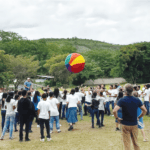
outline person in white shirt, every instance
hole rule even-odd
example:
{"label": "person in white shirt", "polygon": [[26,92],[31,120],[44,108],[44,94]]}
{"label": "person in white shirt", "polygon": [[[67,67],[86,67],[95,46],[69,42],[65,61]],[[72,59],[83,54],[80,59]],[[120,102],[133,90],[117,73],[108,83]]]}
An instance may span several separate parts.
{"label": "person in white shirt", "polygon": [[99,109],[98,107],[99,111],[99,118],[101,115],[100,124],[101,125],[98,125],[103,127],[104,126],[103,122],[104,118],[104,111],[105,99],[103,95],[103,92],[100,92],[100,96],[98,97],[99,103]]}
{"label": "person in white shirt", "polygon": [[[90,88],[89,86],[88,91],[85,91],[85,106],[84,104],[85,109],[84,107],[85,113],[84,111],[85,114],[83,115],[87,115],[87,110],[91,115],[91,107],[90,107],[92,100],[92,92]],[[88,105],[90,106],[87,106]]]}
{"label": "person in white shirt", "polygon": [[59,110],[58,112],[60,105],[58,99],[54,97],[54,93],[52,92],[50,92],[49,95],[50,96],[47,100],[48,103],[49,101],[50,105],[50,123],[49,121],[50,129],[50,133],[53,133],[53,124],[55,120],[56,122],[56,128],[58,133],[62,132],[61,131],[60,129],[59,116]]}
{"label": "person in white shirt", "polygon": [[143,93],[144,97],[144,104],[147,110],[147,115],[149,115],[149,104],[150,98],[149,100],[150,90],[149,85],[147,83],[145,90],[144,95]]}
{"label": "person in white shirt", "polygon": [[39,102],[37,107],[38,109],[38,117],[40,121],[40,129],[41,137],[40,141],[44,142],[45,138],[44,133],[44,125],[45,123],[47,134],[47,141],[50,141],[51,140],[50,135],[49,118],[50,120],[50,103],[46,101],[47,97],[46,93],[43,93],[42,96],[43,101],[41,101]]}
{"label": "person in white shirt", "polygon": [[15,101],[13,98],[13,94],[14,93],[10,92],[8,98],[7,96],[5,104],[6,112],[6,116],[5,121],[6,119],[2,134],[0,139],[3,140],[4,138],[5,133],[9,125],[10,125],[10,130],[9,139],[13,139],[12,135],[13,131],[13,127],[15,118],[15,110],[16,106]]}
{"label": "person in white shirt", "polygon": [[2,99],[3,93],[1,89],[0,90],[0,108],[1,110]]}
{"label": "person in white shirt", "polygon": [[140,86],[137,86],[138,97],[142,102],[142,91],[140,90]]}
{"label": "person in white shirt", "polygon": [[2,104],[0,105],[2,105],[1,109],[2,123],[2,131],[4,126],[6,113],[5,104],[7,96],[7,93],[3,93],[2,98]]}
{"label": "person in white shirt", "polygon": [[78,96],[80,103],[81,104],[78,104],[79,111],[81,118],[82,121],[83,119],[83,114],[81,100],[82,102],[82,97],[84,97],[86,95],[84,94],[80,92],[79,93],[79,88],[77,86],[75,89],[75,95]]}
{"label": "person in white shirt", "polygon": [[19,95],[15,95],[15,103],[16,107],[15,112],[15,124],[14,122],[15,132],[19,131],[17,129],[17,124],[19,120],[19,114],[17,110],[18,100],[20,99]]}
{"label": "person in white shirt", "polygon": [[80,102],[79,98],[77,98],[79,97],[75,95],[75,89],[73,89],[72,88],[71,93],[67,98],[68,110],[67,118],[67,122],[71,125],[70,126],[68,130],[69,131],[73,130],[73,125],[78,121],[77,116],[77,104],[81,103]]}
{"label": "person in white shirt", "polygon": [[61,118],[63,121],[63,118],[66,118],[67,106],[66,99],[67,101],[67,90],[64,90],[62,97],[62,118]]}

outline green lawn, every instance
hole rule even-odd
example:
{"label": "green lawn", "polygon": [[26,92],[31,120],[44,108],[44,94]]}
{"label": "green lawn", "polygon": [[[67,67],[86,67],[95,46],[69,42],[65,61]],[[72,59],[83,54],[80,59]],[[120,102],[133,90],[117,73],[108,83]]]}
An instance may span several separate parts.
{"label": "green lawn", "polygon": [[[36,150],[47,150],[51,149],[60,150],[91,150],[122,150],[123,146],[121,138],[121,132],[119,131],[115,131],[115,121],[114,117],[105,115],[104,121],[105,127],[101,128],[101,129],[95,126],[94,130],[91,127],[91,118],[88,116],[84,116],[84,121],[81,121],[79,116],[78,115],[79,120],[75,127],[74,131],[68,131],[68,125],[66,121],[64,120],[60,120],[61,125],[62,123],[61,129],[62,133],[57,133],[55,127],[54,128],[54,133],[50,136],[52,137],[52,141],[48,142],[46,141],[43,143],[40,142],[40,128],[38,128],[37,129],[35,121],[33,124],[33,133],[29,134],[29,136],[31,140],[30,142],[24,142],[20,143],[19,140],[19,133],[13,133],[14,139],[15,140],[9,140],[9,135],[7,132],[6,134],[3,141],[0,141],[0,150]],[[143,142],[143,138],[142,137],[141,132],[139,132],[138,139],[141,150],[149,150],[149,142]],[[145,116],[144,119],[145,127],[145,131],[148,138],[149,140],[150,138],[150,117]]]}

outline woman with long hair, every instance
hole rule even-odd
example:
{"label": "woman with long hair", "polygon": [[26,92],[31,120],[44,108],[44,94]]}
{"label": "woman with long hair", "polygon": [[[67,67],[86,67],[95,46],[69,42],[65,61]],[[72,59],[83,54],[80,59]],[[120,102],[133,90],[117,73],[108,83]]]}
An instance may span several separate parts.
{"label": "woman with long hair", "polygon": [[35,92],[32,103],[34,104],[35,111],[35,115],[36,119],[37,127],[40,127],[40,123],[38,117],[38,107],[37,109],[38,104],[40,101],[40,92],[39,91],[35,91]]}
{"label": "woman with long hair", "polygon": [[8,127],[9,126],[10,126],[10,130],[9,139],[13,139],[12,135],[13,131],[13,127],[15,118],[15,112],[16,104],[14,99],[13,98],[13,94],[14,96],[13,92],[9,92],[9,94],[7,98],[6,99],[5,105],[6,111],[5,123],[1,137],[1,140],[5,139],[4,138],[5,133]]}

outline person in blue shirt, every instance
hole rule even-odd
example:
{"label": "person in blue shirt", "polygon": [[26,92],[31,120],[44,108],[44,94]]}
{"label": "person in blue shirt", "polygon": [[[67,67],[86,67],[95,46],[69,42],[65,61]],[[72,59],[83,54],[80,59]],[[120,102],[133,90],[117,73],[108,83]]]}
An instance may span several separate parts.
{"label": "person in blue shirt", "polygon": [[40,101],[40,92],[39,91],[35,91],[35,95],[34,95],[32,103],[34,104],[35,111],[35,115],[36,119],[37,127],[40,127],[40,123],[38,117],[38,107],[37,109],[38,104]]}
{"label": "person in blue shirt", "polygon": [[[135,150],[140,150],[140,148],[137,141],[138,132],[138,128],[137,124],[139,119],[145,115],[147,111],[145,107],[142,103],[138,98],[132,96],[133,88],[134,87],[130,84],[126,84],[125,87],[125,96],[119,100],[113,111],[113,113],[115,117],[118,121],[120,124],[120,120],[122,124],[122,131],[123,141],[125,149],[126,150],[130,150],[130,142],[132,138],[133,145]],[[122,119],[118,117],[117,113],[120,108],[122,108]],[[139,107],[142,111],[142,112],[137,118],[137,110]]]}
{"label": "person in blue shirt", "polygon": [[24,83],[25,90],[30,91],[32,88],[32,81],[31,83],[30,78],[27,78],[27,82],[26,80]]}

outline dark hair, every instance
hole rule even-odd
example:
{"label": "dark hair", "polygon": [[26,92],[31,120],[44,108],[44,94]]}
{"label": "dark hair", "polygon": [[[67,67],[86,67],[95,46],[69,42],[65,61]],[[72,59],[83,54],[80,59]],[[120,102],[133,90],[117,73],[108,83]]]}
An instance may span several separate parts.
{"label": "dark hair", "polygon": [[8,104],[13,97],[14,93],[13,92],[9,92],[9,94],[6,99],[6,102],[8,102]]}
{"label": "dark hair", "polygon": [[79,92],[79,88],[77,86],[75,89],[75,92]]}
{"label": "dark hair", "polygon": [[135,88],[133,89],[137,91],[137,86],[132,87]]}
{"label": "dark hair", "polygon": [[18,92],[18,90],[16,90],[15,89],[14,94],[17,94]]}
{"label": "dark hair", "polygon": [[19,97],[19,95],[15,95],[15,99],[16,101]]}
{"label": "dark hair", "polygon": [[115,84],[115,88],[117,88],[119,86]]}
{"label": "dark hair", "polygon": [[68,90],[64,90],[64,94],[63,99],[65,100],[66,99],[67,91]]}
{"label": "dark hair", "polygon": [[40,92],[39,91],[35,91],[35,94],[33,99],[34,103],[37,103],[37,99],[38,101],[37,96],[40,96]]}
{"label": "dark hair", "polygon": [[51,97],[55,96],[54,95],[54,92],[50,92],[49,95]]}
{"label": "dark hair", "polygon": [[31,96],[31,92],[28,92],[28,96]]}
{"label": "dark hair", "polygon": [[118,94],[117,101],[121,98],[123,97],[123,92],[119,92]]}
{"label": "dark hair", "polygon": [[59,90],[60,89],[56,88],[54,90],[54,96],[57,98],[59,95]]}
{"label": "dark hair", "polygon": [[97,94],[98,93],[94,92],[93,93],[92,97],[95,98],[96,98]]}
{"label": "dark hair", "polygon": [[23,91],[23,88],[21,88],[21,91]]}
{"label": "dark hair", "polygon": [[18,94],[20,97],[22,95],[22,91],[19,91]]}
{"label": "dark hair", "polygon": [[26,96],[27,92],[28,91],[24,90],[22,92],[22,96]]}
{"label": "dark hair", "polygon": [[103,95],[103,92],[100,92],[100,95]]}
{"label": "dark hair", "polygon": [[43,93],[42,96],[42,98],[47,98],[47,97],[46,93]]}
{"label": "dark hair", "polygon": [[140,85],[138,87],[140,90]]}
{"label": "dark hair", "polygon": [[75,89],[71,89],[71,94],[74,95],[75,91]]}
{"label": "dark hair", "polygon": [[112,87],[113,89],[113,85],[109,85]]}
{"label": "dark hair", "polygon": [[3,99],[4,97],[6,100],[7,96],[7,93],[3,93],[2,98],[2,107],[4,107],[5,100],[4,102]]}

